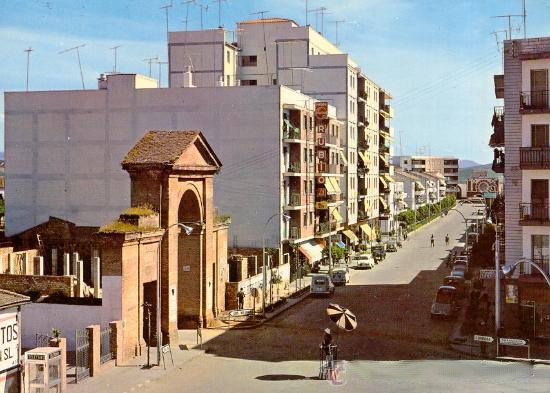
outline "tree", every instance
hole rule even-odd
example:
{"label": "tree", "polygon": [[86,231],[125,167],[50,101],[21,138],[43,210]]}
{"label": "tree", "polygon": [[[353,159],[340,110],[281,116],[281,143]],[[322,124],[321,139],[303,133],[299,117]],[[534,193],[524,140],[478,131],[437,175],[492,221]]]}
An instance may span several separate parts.
{"label": "tree", "polygon": [[[333,244],[330,248],[331,249],[332,259],[333,263],[342,259],[345,257],[345,249]],[[328,259],[329,252],[329,248],[327,245],[323,250],[323,256]]]}

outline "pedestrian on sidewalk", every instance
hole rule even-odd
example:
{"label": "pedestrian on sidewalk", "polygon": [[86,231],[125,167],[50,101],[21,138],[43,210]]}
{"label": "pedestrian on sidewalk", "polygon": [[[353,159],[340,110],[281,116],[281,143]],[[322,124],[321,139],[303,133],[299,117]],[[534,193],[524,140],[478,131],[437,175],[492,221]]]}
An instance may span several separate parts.
{"label": "pedestrian on sidewalk", "polygon": [[448,245],[449,245],[449,239],[450,239],[448,234],[446,234],[445,239],[445,244]]}
{"label": "pedestrian on sidewalk", "polygon": [[430,239],[431,247],[434,247],[434,235],[432,234]]}
{"label": "pedestrian on sidewalk", "polygon": [[245,294],[242,289],[241,287],[237,293],[238,307],[238,309],[242,309],[244,308],[244,304]]}

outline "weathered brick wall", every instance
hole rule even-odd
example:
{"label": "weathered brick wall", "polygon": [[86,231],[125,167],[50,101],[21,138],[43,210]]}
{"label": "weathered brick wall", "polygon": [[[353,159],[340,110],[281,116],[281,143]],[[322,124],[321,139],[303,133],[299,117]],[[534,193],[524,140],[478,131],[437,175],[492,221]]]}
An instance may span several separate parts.
{"label": "weathered brick wall", "polygon": [[44,276],[26,275],[0,274],[0,288],[18,293],[27,293],[30,291],[36,291],[41,293],[41,295],[50,295],[56,293],[62,293],[66,296],[73,297],[73,288],[74,278],[71,276]]}

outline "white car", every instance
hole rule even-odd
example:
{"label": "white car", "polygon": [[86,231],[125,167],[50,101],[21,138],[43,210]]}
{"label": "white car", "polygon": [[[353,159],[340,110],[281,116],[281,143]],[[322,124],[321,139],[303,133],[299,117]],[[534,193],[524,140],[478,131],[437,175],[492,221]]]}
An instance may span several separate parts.
{"label": "white car", "polygon": [[340,268],[334,268],[332,271],[331,279],[335,286],[336,285],[344,285],[350,282],[350,278],[349,274],[346,268],[342,268],[338,267]]}
{"label": "white car", "polygon": [[375,264],[374,258],[369,254],[363,254],[361,255],[356,256],[352,259],[355,261],[356,265],[356,269],[369,269],[374,268]]}

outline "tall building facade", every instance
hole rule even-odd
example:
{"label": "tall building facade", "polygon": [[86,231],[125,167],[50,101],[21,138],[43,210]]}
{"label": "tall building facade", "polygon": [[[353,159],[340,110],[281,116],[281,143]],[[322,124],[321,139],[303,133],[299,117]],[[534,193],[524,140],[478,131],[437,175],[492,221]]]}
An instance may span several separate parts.
{"label": "tall building facade", "polygon": [[412,155],[410,156],[398,156],[394,157],[394,163],[405,170],[415,172],[439,173],[443,175],[448,193],[457,193],[458,183],[459,160],[454,157],[428,156],[424,155]]}

